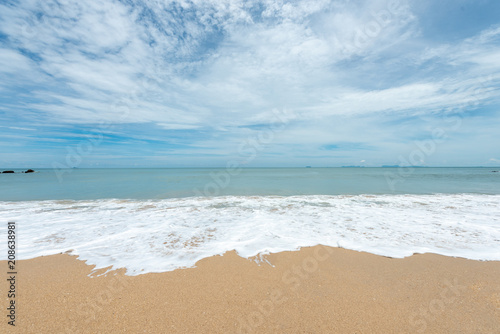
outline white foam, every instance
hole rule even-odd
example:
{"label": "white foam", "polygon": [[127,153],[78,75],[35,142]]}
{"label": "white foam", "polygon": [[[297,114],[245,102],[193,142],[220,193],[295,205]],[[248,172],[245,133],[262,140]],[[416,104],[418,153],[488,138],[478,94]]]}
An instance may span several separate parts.
{"label": "white foam", "polygon": [[[137,275],[142,273],[170,271],[179,268],[192,267],[200,259],[234,250],[242,257],[250,257],[263,253],[291,250],[319,244],[335,246],[398,258],[428,252],[480,260],[500,260],[500,195],[457,194],[453,195],[393,195],[254,197],[227,197],[150,200],[41,201],[29,202],[0,202],[0,216],[17,223],[19,256],[24,259],[70,251],[97,268],[126,268],[129,275]],[[2,251],[0,258],[5,260],[7,252]],[[2,238],[6,239],[6,229],[2,229]]]}

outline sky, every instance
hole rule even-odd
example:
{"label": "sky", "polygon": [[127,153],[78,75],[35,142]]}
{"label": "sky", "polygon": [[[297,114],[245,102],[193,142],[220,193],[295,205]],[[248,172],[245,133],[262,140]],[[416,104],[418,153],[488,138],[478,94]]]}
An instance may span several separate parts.
{"label": "sky", "polygon": [[321,167],[403,165],[436,166],[500,166],[500,2],[496,0],[409,1],[405,0],[254,0],[122,0],[80,1],[58,0],[5,0],[0,5],[0,167],[52,168],[91,167],[224,167],[230,164],[252,167],[302,167],[308,165]]}

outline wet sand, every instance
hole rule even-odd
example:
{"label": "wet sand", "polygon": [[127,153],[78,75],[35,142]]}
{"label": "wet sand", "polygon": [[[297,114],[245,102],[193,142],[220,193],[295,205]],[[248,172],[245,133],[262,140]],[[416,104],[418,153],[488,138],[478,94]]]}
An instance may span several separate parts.
{"label": "wet sand", "polygon": [[[492,333],[500,333],[500,262],[482,262],[431,254],[417,255],[404,259],[393,259],[365,253],[320,246],[295,251],[272,254],[265,257],[273,266],[242,258],[232,252],[199,261],[195,268],[177,270],[172,272],[134,276],[126,276],[123,269],[96,276],[104,271],[93,272],[93,268],[75,257],[64,254],[37,258],[18,262],[16,324],[15,328],[7,324],[7,294],[8,282],[4,278],[0,288],[3,312],[0,332],[5,333]],[[6,261],[1,261],[0,265],[6,278],[7,266]]]}

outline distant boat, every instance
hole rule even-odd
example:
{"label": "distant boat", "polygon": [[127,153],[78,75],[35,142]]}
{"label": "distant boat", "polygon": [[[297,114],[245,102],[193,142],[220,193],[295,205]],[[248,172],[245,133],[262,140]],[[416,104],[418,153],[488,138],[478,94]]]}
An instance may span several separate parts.
{"label": "distant boat", "polygon": [[313,168],[311,166],[307,166],[304,168]]}

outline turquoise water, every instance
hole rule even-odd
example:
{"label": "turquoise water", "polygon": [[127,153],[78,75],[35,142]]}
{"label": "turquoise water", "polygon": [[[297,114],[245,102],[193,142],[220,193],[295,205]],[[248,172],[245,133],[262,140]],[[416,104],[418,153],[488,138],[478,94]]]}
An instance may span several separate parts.
{"label": "turquoise water", "polygon": [[[19,253],[22,259],[69,252],[97,268],[125,268],[130,275],[167,271],[194,266],[201,259],[235,250],[240,256],[248,258],[261,254],[289,251],[320,244],[400,258],[417,253],[433,253],[479,260],[500,260],[500,174],[489,168],[246,168],[236,172],[223,169],[101,169],[39,170],[35,173],[0,174],[0,215],[6,221],[16,221],[20,234]],[[1,253],[0,260],[5,260],[6,253]]]}
{"label": "turquoise water", "polygon": [[65,170],[41,169],[31,174],[0,174],[0,201],[53,200],[71,199],[76,200],[86,200],[115,198],[120,199],[156,199],[179,198],[197,196],[254,196],[339,195],[376,194],[452,194],[457,193],[500,194],[500,173],[493,172],[500,168],[332,168],[249,168],[236,170],[219,169],[71,169]]}

